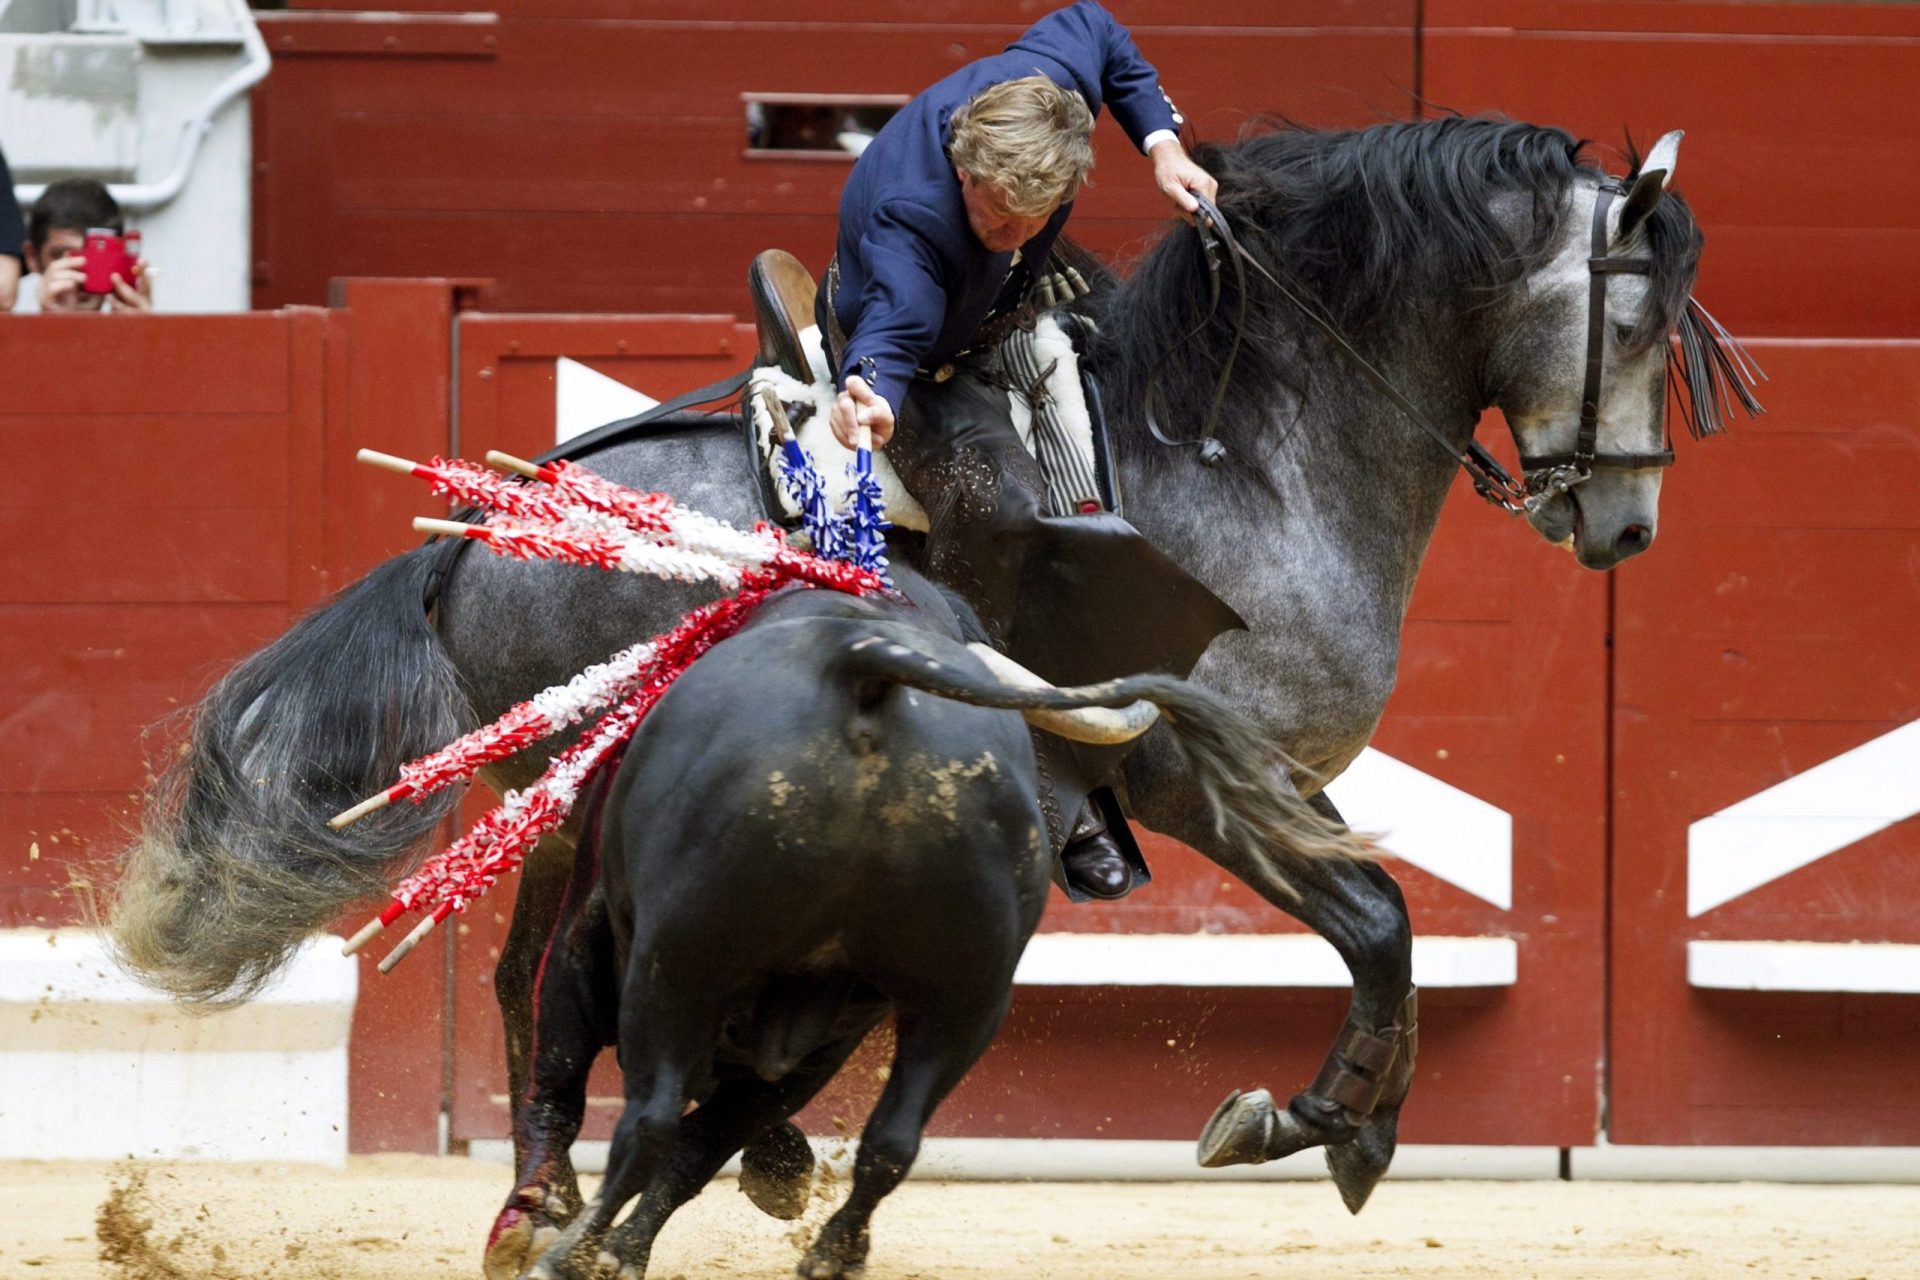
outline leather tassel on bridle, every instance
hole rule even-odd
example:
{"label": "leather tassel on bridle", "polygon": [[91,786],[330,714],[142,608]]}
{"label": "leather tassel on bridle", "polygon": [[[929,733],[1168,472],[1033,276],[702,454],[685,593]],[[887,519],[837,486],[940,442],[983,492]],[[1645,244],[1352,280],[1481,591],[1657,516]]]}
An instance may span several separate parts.
{"label": "leather tassel on bridle", "polygon": [[1691,435],[1696,439],[1726,431],[1729,412],[1735,400],[1749,417],[1756,417],[1765,411],[1751,390],[1767,377],[1748,351],[1695,299],[1690,298],[1677,326],[1679,344],[1669,349],[1670,369],[1675,387],[1675,401]]}

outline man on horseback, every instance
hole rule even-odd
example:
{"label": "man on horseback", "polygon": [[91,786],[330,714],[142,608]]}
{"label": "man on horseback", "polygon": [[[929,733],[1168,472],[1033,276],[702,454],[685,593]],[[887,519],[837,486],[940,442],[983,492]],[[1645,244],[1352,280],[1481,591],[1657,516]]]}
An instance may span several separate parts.
{"label": "man on horseback", "polygon": [[[1185,151],[1176,133],[1183,121],[1124,28],[1093,0],[1083,0],[1040,20],[1003,53],[973,62],[920,94],[890,120],[857,161],[843,192],[837,247],[818,294],[817,315],[839,388],[831,426],[849,448],[858,425],[869,427],[930,517],[926,568],[967,597],[1002,646],[1055,678],[1097,678],[1145,668],[1188,670],[1212,636],[1238,620],[1116,517],[1048,517],[1043,476],[989,385],[1001,341],[1017,322],[1092,164],[1091,127],[1103,103],[1153,162],[1155,182],[1180,212],[1195,211],[1194,192],[1212,199],[1216,183]],[[1093,898],[1123,897],[1137,882],[1129,861],[1091,801],[1072,823],[1062,862],[1068,885]],[[1160,615],[1141,615],[1142,598],[1163,604]],[[1118,613],[1115,585],[1123,583],[1130,607]],[[1105,565],[1106,582],[1092,581],[1087,565]],[[1057,669],[1069,649],[1072,673]]]}

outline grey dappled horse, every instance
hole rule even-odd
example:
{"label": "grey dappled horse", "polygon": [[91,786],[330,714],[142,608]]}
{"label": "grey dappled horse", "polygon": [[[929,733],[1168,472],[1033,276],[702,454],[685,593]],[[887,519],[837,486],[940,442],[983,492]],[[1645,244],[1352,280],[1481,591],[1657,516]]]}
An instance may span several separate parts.
{"label": "grey dappled horse", "polygon": [[[465,556],[450,575],[430,624],[419,602],[438,552],[422,549],[387,563],[228,675],[198,707],[191,746],[160,786],[141,842],[131,850],[113,925],[127,959],[157,984],[199,1000],[243,997],[351,900],[382,894],[444,810],[400,804],[336,834],[325,818],[391,781],[399,764],[642,636],[666,629],[705,592],[616,574]],[[1149,368],[1197,324],[1159,375],[1163,420],[1207,404],[1232,334],[1234,304],[1205,322],[1205,267],[1194,235],[1172,229],[1124,282],[1105,282],[1091,307],[1127,517],[1241,614],[1249,629],[1221,637],[1192,673],[1308,768],[1294,781],[1327,815],[1338,817],[1319,790],[1367,745],[1393,687],[1404,611],[1456,467],[1453,459],[1366,384],[1308,323],[1250,274],[1242,347],[1220,419],[1228,460],[1211,469],[1150,439],[1140,409]],[[1524,456],[1569,450],[1577,433],[1588,330],[1590,223],[1603,176],[1562,131],[1494,120],[1448,119],[1329,134],[1291,128],[1202,152],[1242,244],[1271,271],[1314,299],[1459,450],[1488,406],[1503,409]],[[1125,804],[1137,822],[1195,848],[1334,944],[1354,975],[1349,1021],[1318,1080],[1277,1109],[1260,1093],[1234,1099],[1209,1128],[1211,1157],[1255,1161],[1322,1144],[1344,1202],[1357,1211],[1387,1168],[1411,1072],[1410,927],[1401,893],[1383,866],[1270,851],[1299,896],[1275,888],[1252,859],[1224,842],[1178,753],[1156,729],[1124,763]],[[1702,239],[1687,208],[1650,171],[1607,213],[1609,251],[1649,257],[1650,273],[1610,279],[1597,422],[1601,452],[1643,455],[1663,448],[1668,343],[1690,295]],[[731,521],[754,520],[759,503],[734,430],[683,429],[597,452],[593,468]],[[1596,570],[1646,549],[1656,535],[1659,470],[1603,467],[1529,516],[1538,532]],[[512,1097],[523,1096],[533,969],[567,880],[571,836],[549,839],[526,866],[496,989],[505,1015]],[[526,785],[542,759],[496,770],[494,786]]]}

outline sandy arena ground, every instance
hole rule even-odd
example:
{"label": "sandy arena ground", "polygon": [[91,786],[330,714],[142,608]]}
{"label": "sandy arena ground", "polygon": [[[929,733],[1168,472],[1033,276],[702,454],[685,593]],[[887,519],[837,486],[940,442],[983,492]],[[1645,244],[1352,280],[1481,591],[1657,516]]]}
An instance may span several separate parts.
{"label": "sandy arena ground", "polygon": [[[1568,1183],[1386,1183],[1362,1217],[1349,1218],[1326,1183],[1231,1185],[910,1184],[879,1210],[869,1280],[967,1280],[994,1276],[1061,1280],[1180,1280],[1198,1278],[1442,1277],[1478,1280],[1909,1280],[1920,1275],[1920,1188]],[[508,1182],[504,1166],[415,1156],[357,1159],[343,1174],[286,1166],[0,1164],[0,1277],[11,1280],[409,1280],[478,1277],[478,1245]],[[662,1236],[651,1274],[659,1280],[789,1276],[803,1236],[754,1212],[730,1181],[721,1181],[684,1211]],[[832,1207],[823,1196],[807,1222],[816,1224]]]}

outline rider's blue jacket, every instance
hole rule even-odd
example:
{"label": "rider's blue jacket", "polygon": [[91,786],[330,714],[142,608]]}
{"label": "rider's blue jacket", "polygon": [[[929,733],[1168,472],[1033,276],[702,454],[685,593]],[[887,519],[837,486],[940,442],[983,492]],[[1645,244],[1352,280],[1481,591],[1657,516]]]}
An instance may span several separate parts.
{"label": "rider's blue jacket", "polygon": [[947,156],[950,118],[969,99],[994,84],[1041,73],[1081,95],[1096,117],[1105,104],[1138,147],[1157,130],[1178,130],[1181,119],[1126,30],[1094,0],[1082,1],[1044,17],[1002,53],[973,62],[918,95],[888,121],[855,164],[842,194],[837,249],[840,276],[835,315],[848,338],[840,373],[859,372],[861,358],[872,358],[880,394],[898,411],[915,368],[935,368],[963,350],[998,306],[1009,305],[1023,295],[1028,273],[1039,268],[1072,207],[1066,203],[1021,250],[1018,268],[1012,252],[991,252],[972,233],[954,167]]}

